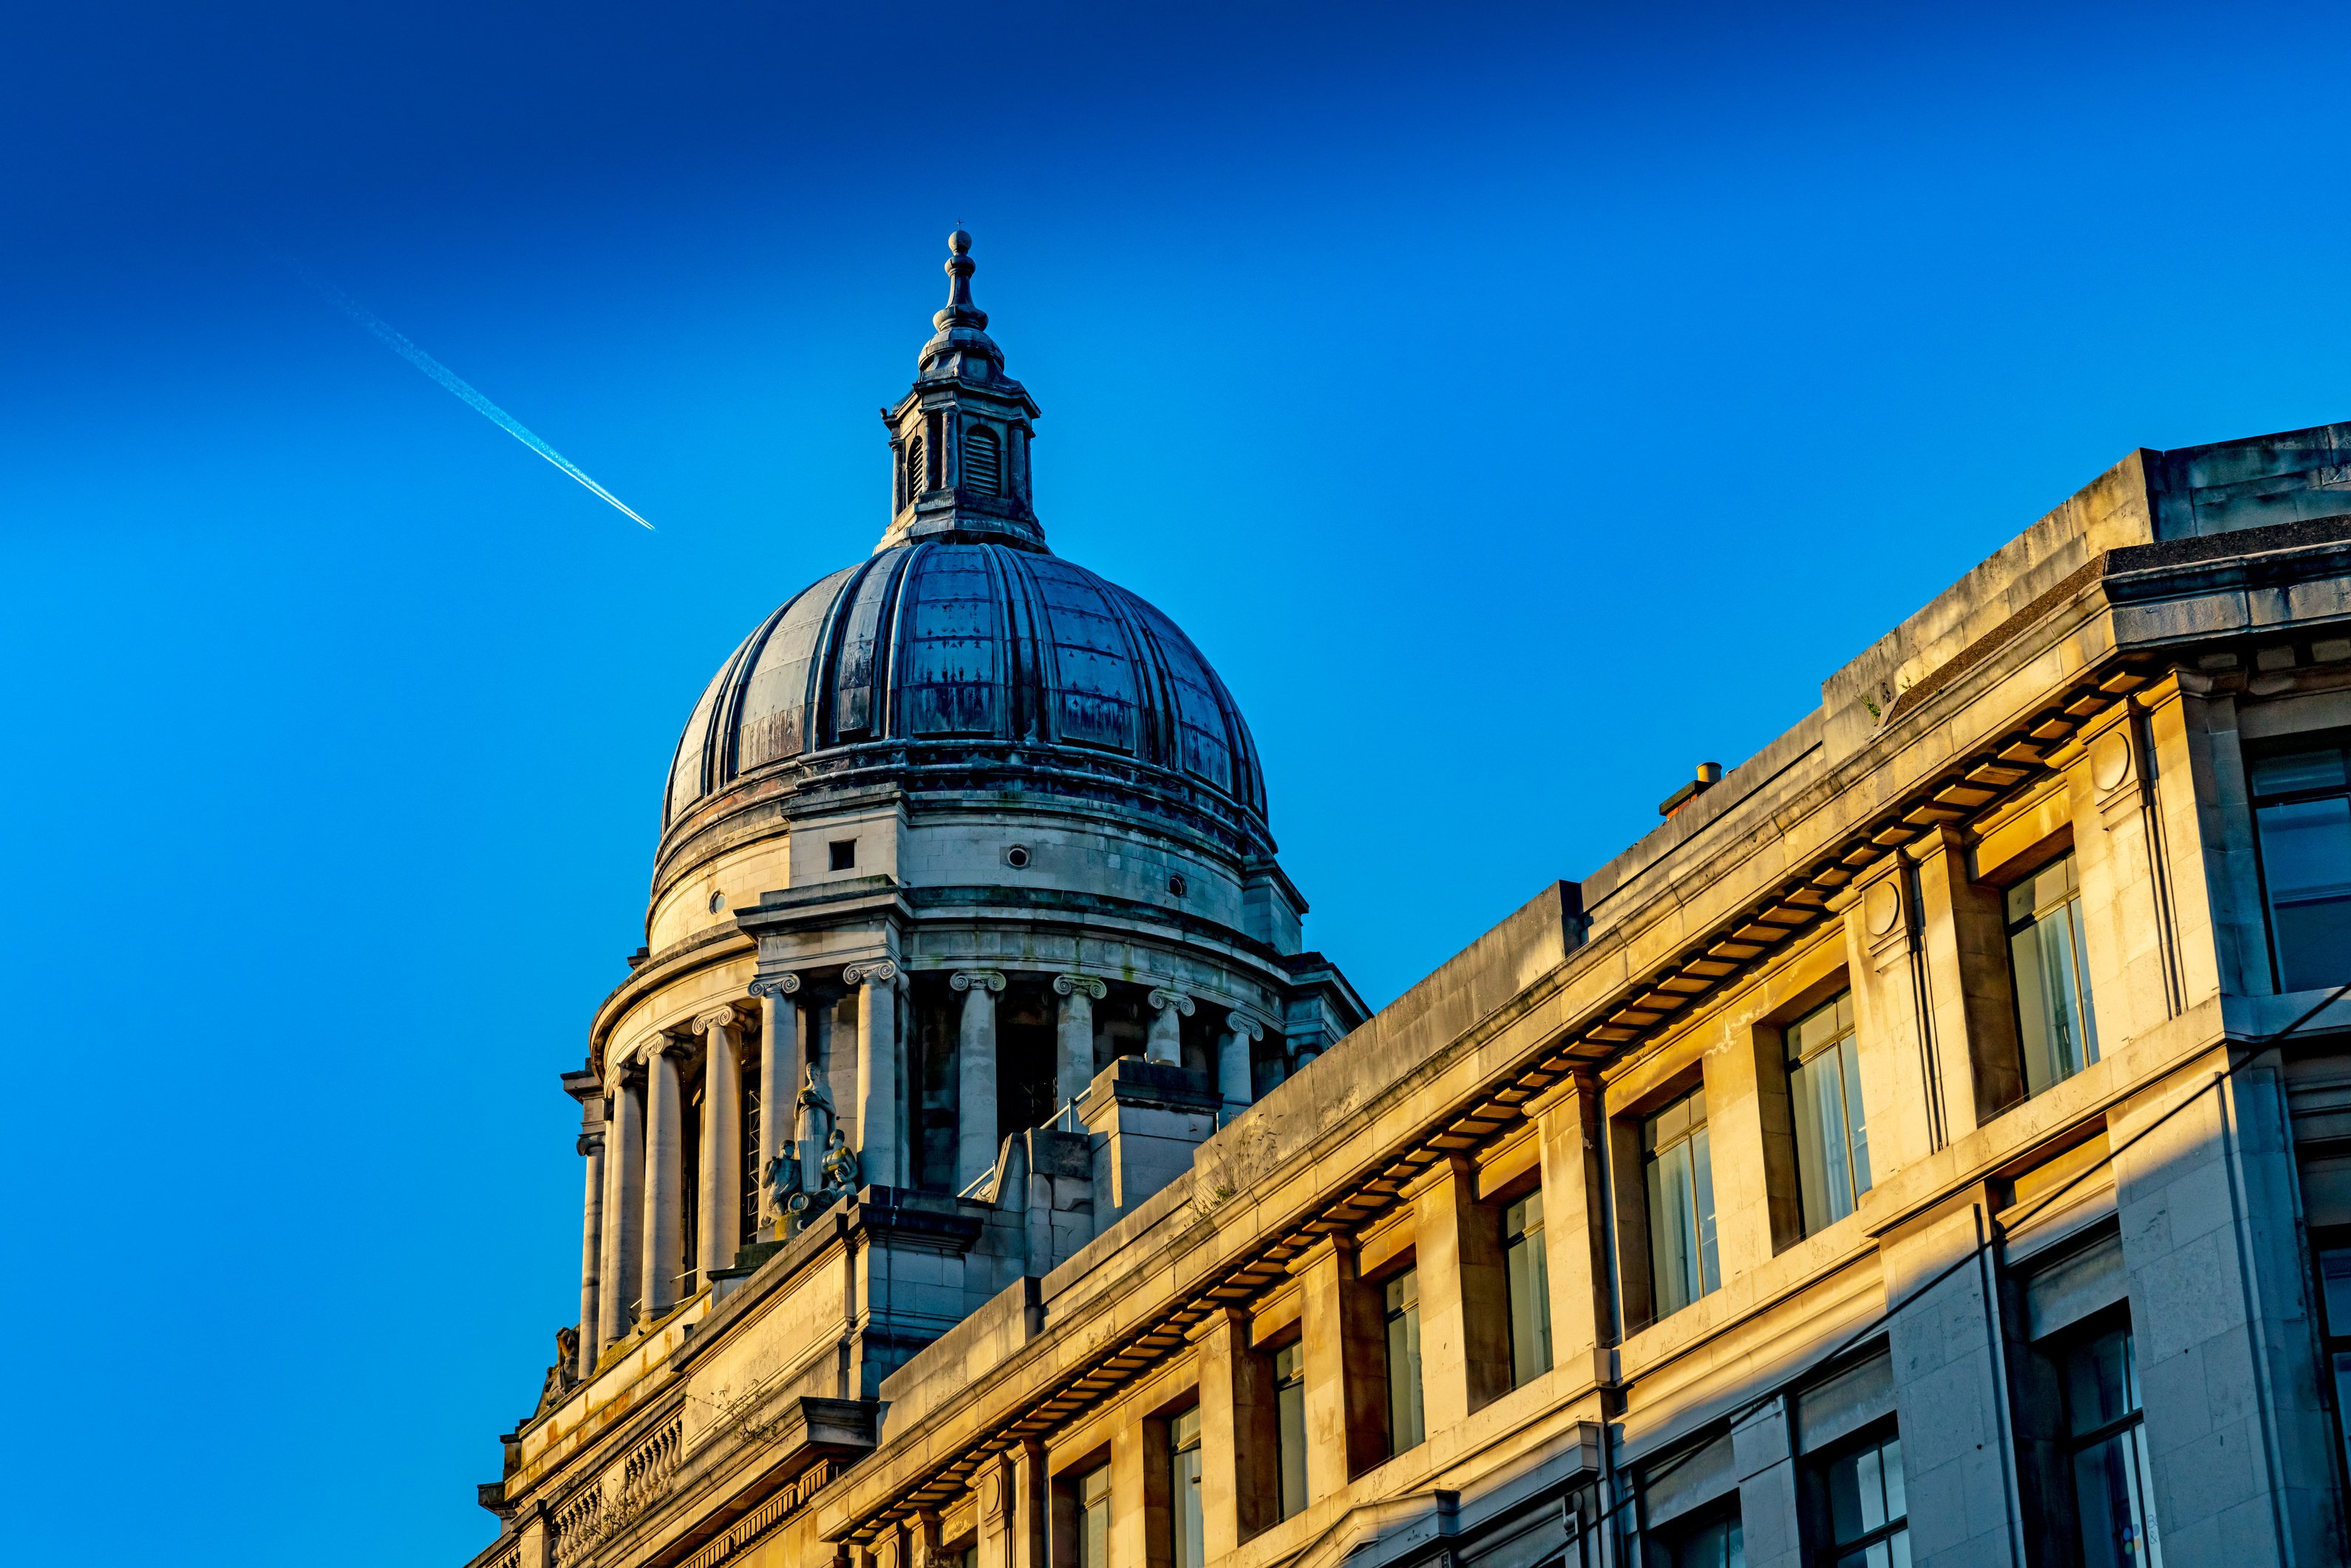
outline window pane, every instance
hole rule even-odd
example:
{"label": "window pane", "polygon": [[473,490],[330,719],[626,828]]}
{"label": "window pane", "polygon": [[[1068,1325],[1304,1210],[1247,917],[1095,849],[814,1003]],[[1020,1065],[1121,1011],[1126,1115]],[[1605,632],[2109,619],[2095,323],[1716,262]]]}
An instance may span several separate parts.
{"label": "window pane", "polygon": [[2328,1334],[2335,1338],[2351,1337],[2351,1247],[2322,1249],[2318,1255],[2318,1267]]}
{"label": "window pane", "polygon": [[2270,795],[2341,787],[2351,781],[2346,775],[2345,752],[2339,747],[2260,759],[2252,764],[2250,779],[2254,795]]}
{"label": "window pane", "polygon": [[1709,1136],[1703,1126],[1690,1138],[1692,1198],[1695,1205],[1698,1255],[1698,1294],[1713,1291],[1719,1284],[1715,1206],[1711,1181]]}
{"label": "window pane", "polygon": [[1886,1513],[1889,1520],[1897,1521],[1907,1518],[1907,1496],[1901,1456],[1901,1447],[1898,1437],[1888,1441],[1880,1448],[1881,1470],[1886,1500]]}
{"label": "window pane", "polygon": [[[1541,1223],[1541,1201],[1539,1193],[1505,1211],[1506,1259],[1513,1385],[1521,1385],[1549,1369],[1552,1364],[1545,1239]],[[1534,1218],[1530,1230],[1526,1218],[1531,1207]]]}
{"label": "window pane", "polygon": [[1278,1353],[1275,1361],[1280,1490],[1280,1516],[1287,1520],[1306,1507],[1306,1432],[1303,1398],[1302,1358],[1301,1346],[1293,1344]]}
{"label": "window pane", "polygon": [[1171,1422],[1170,1505],[1170,1560],[1172,1568],[1203,1568],[1205,1556],[1201,1490],[1202,1457],[1199,1443],[1199,1416],[1196,1406]]}
{"label": "window pane", "polygon": [[1855,1194],[1867,1192],[1873,1185],[1867,1153],[1867,1137],[1858,1068],[1857,1041],[1849,1032],[1838,1049],[1845,1101],[1845,1123],[1850,1146],[1850,1161]]}
{"label": "window pane", "polygon": [[2100,1430],[2138,1409],[2138,1400],[2130,1335],[2124,1330],[2114,1330],[2084,1343],[2066,1354],[2064,1368],[2069,1429],[2077,1436]]}
{"label": "window pane", "polygon": [[1823,1052],[1792,1071],[1790,1084],[1797,1143],[1801,1198],[1805,1230],[1809,1234],[1848,1215],[1853,1209],[1853,1188],[1845,1126],[1841,1051]]}
{"label": "window pane", "polygon": [[1420,1351],[1420,1327],[1416,1301],[1416,1270],[1408,1270],[1388,1283],[1387,1361],[1391,1453],[1399,1453],[1417,1446],[1424,1438]]}
{"label": "window pane", "polygon": [[2351,980],[2351,796],[2262,807],[2256,812],[2282,988],[2288,991],[2314,989]]}
{"label": "window pane", "polygon": [[2137,1427],[2116,1435],[2075,1454],[2074,1479],[2084,1568],[2147,1568],[2152,1560],[2139,1476],[2135,1471]]}
{"label": "window pane", "polygon": [[[2028,1093],[2038,1093],[2097,1060],[2094,1020],[2080,958],[2084,948],[2083,917],[2078,897],[2061,896],[2073,885],[2071,855],[2009,892],[2011,963]],[[2053,890],[2062,897],[2053,905],[2048,899]]]}
{"label": "window pane", "polygon": [[1077,1542],[1079,1568],[1108,1568],[1108,1545],[1110,1517],[1110,1469],[1105,1465],[1086,1474],[1080,1481],[1081,1512]]}
{"label": "window pane", "polygon": [[1687,1305],[1700,1294],[1697,1278],[1697,1240],[1691,1196],[1687,1145],[1684,1142],[1659,1155],[1648,1166],[1649,1226],[1656,1316],[1663,1317]]}

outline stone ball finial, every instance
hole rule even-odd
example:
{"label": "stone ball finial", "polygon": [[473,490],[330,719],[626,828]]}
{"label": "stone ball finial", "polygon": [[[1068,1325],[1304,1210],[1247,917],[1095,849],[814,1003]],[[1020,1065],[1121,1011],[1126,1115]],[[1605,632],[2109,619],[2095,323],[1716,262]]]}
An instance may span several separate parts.
{"label": "stone ball finial", "polygon": [[971,237],[967,232],[958,227],[950,234],[947,242],[952,252],[957,256],[963,256],[968,252],[972,244]]}

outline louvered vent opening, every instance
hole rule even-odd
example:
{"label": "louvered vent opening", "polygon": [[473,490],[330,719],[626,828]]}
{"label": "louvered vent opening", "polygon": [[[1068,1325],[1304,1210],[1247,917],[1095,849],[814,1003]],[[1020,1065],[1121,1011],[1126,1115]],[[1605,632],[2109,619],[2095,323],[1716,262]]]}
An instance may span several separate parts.
{"label": "louvered vent opening", "polygon": [[905,503],[912,504],[925,488],[925,445],[922,435],[917,434],[910,437],[905,445]]}
{"label": "louvered vent opening", "polygon": [[964,486],[977,495],[994,497],[1000,494],[1001,477],[1001,454],[999,439],[994,431],[985,426],[973,426],[966,436]]}

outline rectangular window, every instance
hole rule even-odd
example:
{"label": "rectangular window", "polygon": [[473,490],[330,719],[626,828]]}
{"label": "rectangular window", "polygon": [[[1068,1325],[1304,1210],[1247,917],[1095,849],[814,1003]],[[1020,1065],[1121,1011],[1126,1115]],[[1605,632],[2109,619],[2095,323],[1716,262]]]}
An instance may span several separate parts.
{"label": "rectangular window", "polygon": [[2351,1245],[2321,1246],[2316,1260],[2322,1305],[2326,1357],[2338,1427],[2338,1439],[2346,1444],[2346,1474],[2351,1476]]}
{"label": "rectangular window", "polygon": [[1803,1228],[1809,1235],[1849,1215],[1872,1185],[1859,1076],[1853,998],[1849,989],[1795,1022],[1784,1033],[1797,1149]]}
{"label": "rectangular window", "polygon": [[1302,1343],[1294,1343],[1274,1353],[1274,1370],[1277,1418],[1277,1446],[1280,1472],[1279,1518],[1286,1520],[1304,1511],[1307,1503],[1306,1435]]}
{"label": "rectangular window", "polygon": [[1702,1087],[1643,1120],[1642,1132],[1656,1318],[1663,1318],[1717,1289],[1720,1282],[1705,1099]]}
{"label": "rectangular window", "polygon": [[2268,758],[2254,762],[2250,772],[2278,987],[2284,992],[2328,988],[2351,981],[2351,761],[2342,745]]}
{"label": "rectangular window", "polygon": [[1384,1287],[1384,1312],[1386,1330],[1386,1372],[1391,1455],[1403,1452],[1419,1445],[1425,1437],[1421,1370],[1420,1328],[1416,1269],[1409,1269],[1389,1281]]}
{"label": "rectangular window", "polygon": [[1175,1417],[1170,1424],[1170,1473],[1169,1509],[1171,1568],[1204,1568],[1205,1553],[1202,1521],[1200,1416],[1196,1406]]}
{"label": "rectangular window", "polygon": [[1078,1504],[1076,1568],[1109,1568],[1108,1544],[1111,1522],[1111,1468],[1105,1464],[1080,1477],[1076,1487]]}
{"label": "rectangular window", "polygon": [[2015,996],[2028,1095],[2037,1094],[2098,1060],[2095,1019],[2084,962],[2085,946],[2074,856],[2069,852],[2008,890],[2005,905]]}
{"label": "rectangular window", "polygon": [[1743,1534],[1740,1520],[1736,1517],[1718,1518],[1694,1525],[1675,1527],[1662,1533],[1650,1559],[1661,1568],[1744,1568]]}
{"label": "rectangular window", "polygon": [[1550,1369],[1552,1364],[1542,1196],[1539,1189],[1503,1208],[1503,1230],[1513,1386],[1521,1385]]}
{"label": "rectangular window", "polygon": [[2079,1343],[2063,1355],[2062,1368],[2068,1440],[2084,1568],[2160,1568],[2159,1546],[2147,1494],[2149,1469],[2132,1336],[2126,1328],[2116,1327]]}
{"label": "rectangular window", "polygon": [[831,871],[840,871],[855,868],[856,843],[854,840],[843,841],[833,841],[829,843],[829,866]]}
{"label": "rectangular window", "polygon": [[1829,1548],[1825,1560],[1826,1568],[1909,1568],[1910,1557],[1907,1531],[1907,1507],[1899,1437],[1888,1437],[1829,1460],[1821,1472]]}

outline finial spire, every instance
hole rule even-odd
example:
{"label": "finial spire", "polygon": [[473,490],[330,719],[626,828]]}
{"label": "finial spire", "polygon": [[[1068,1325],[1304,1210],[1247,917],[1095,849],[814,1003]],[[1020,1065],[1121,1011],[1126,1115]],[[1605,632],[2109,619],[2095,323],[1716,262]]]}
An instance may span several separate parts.
{"label": "finial spire", "polygon": [[973,304],[969,280],[977,267],[968,255],[972,237],[959,226],[947,237],[951,255],[945,267],[951,279],[949,304],[935,315],[934,327],[943,331],[960,325],[984,329],[988,317]]}

